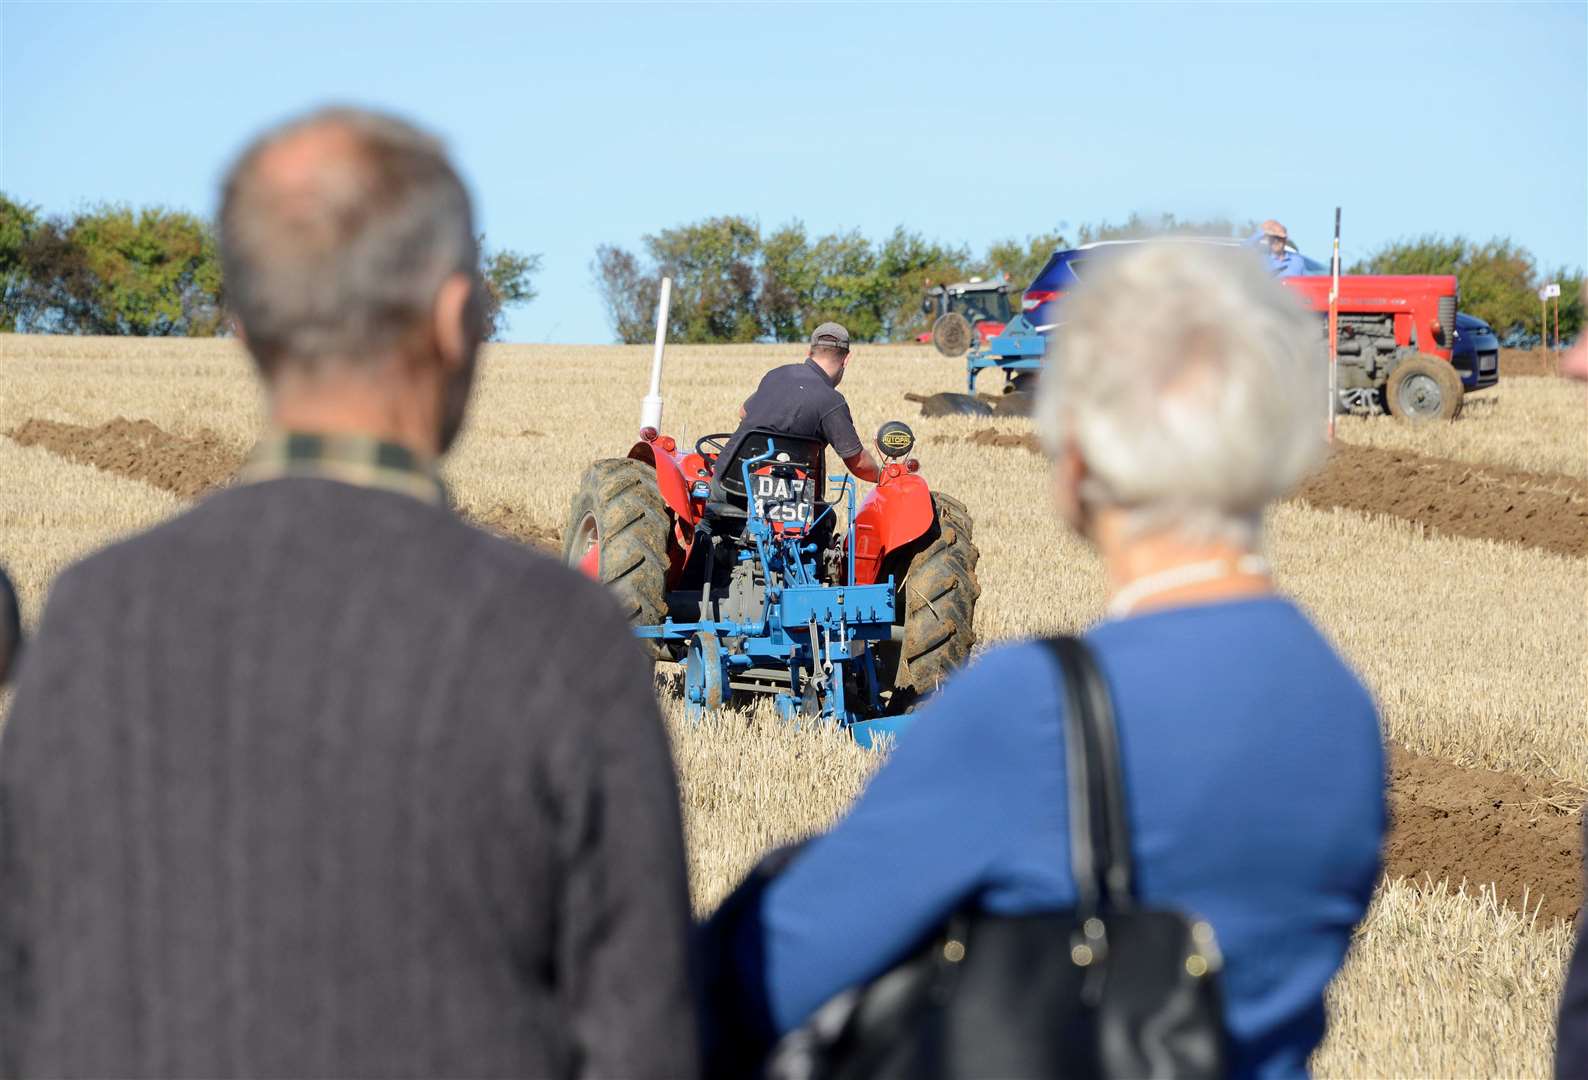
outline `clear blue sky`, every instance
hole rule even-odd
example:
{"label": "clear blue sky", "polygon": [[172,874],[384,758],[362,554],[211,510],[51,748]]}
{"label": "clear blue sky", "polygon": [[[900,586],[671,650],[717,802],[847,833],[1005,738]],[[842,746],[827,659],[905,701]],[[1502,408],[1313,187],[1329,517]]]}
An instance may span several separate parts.
{"label": "clear blue sky", "polygon": [[758,6],[21,4],[0,4],[0,189],[55,212],[106,199],[213,212],[217,177],[252,131],[301,109],[334,100],[395,109],[444,134],[462,165],[491,243],[544,255],[539,299],[511,320],[510,341],[596,342],[611,338],[588,268],[598,242],[636,246],[644,233],[716,213],[745,213],[769,228],[798,217],[814,232],[855,227],[876,238],[899,223],[978,250],[991,240],[1139,212],[1282,219],[1309,254],[1325,256],[1333,206],[1343,205],[1347,256],[1403,235],[1434,232],[1513,236],[1550,265],[1588,262],[1588,5],[1051,6],[972,4]]}

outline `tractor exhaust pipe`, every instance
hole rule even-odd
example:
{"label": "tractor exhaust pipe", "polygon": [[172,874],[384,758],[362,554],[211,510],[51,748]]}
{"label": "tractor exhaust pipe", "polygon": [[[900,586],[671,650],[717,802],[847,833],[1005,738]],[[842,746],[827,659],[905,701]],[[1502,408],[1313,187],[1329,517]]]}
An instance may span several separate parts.
{"label": "tractor exhaust pipe", "polygon": [[671,278],[663,276],[658,305],[651,376],[649,392],[643,400],[640,429],[642,438],[654,441],[661,429],[663,405],[660,389],[665,341],[670,306]]}

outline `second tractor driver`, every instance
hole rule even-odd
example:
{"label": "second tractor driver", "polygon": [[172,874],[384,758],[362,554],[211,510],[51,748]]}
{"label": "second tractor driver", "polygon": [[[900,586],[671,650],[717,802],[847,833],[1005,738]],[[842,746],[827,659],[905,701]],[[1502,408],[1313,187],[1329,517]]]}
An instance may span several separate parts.
{"label": "second tractor driver", "polygon": [[832,321],[819,325],[811,336],[809,354],[803,362],[776,367],[764,375],[758,386],[739,409],[740,423],[718,460],[728,463],[746,434],[758,428],[779,432],[795,437],[819,440],[829,445],[853,475],[874,484],[882,475],[877,460],[861,441],[845,398],[837,391],[850,358],[850,336],[845,327]]}

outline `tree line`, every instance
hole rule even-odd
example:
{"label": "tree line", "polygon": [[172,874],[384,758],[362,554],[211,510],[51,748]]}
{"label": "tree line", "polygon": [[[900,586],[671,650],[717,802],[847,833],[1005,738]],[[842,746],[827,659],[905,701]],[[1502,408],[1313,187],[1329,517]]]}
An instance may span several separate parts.
{"label": "tree line", "polygon": [[[1403,274],[1453,274],[1458,278],[1460,310],[1483,319],[1503,336],[1517,330],[1526,335],[1540,335],[1542,311],[1538,293],[1544,283],[1560,283],[1559,331],[1563,341],[1580,334],[1584,323],[1583,268],[1542,268],[1529,251],[1505,237],[1478,243],[1463,236],[1428,235],[1392,242],[1350,267],[1350,273]],[[1553,301],[1550,331],[1553,336]]]}
{"label": "tree line", "polygon": [[[228,333],[223,282],[214,228],[209,221],[187,212],[159,207],[134,208],[121,204],[100,204],[69,215],[49,215],[0,193],[0,331],[143,336],[214,336]],[[494,337],[504,307],[526,304],[537,296],[533,281],[541,266],[540,255],[488,249],[481,236],[482,272],[488,291],[488,330]]]}
{"label": "tree line", "polygon": [[[649,342],[661,276],[674,279],[669,339],[697,343],[799,341],[823,320],[841,321],[859,341],[905,341],[930,325],[920,306],[925,287],[978,277],[1008,279],[1015,300],[1054,250],[1096,241],[1165,235],[1249,236],[1253,221],[1181,220],[1171,215],[1059,228],[995,242],[978,254],[963,244],[944,243],[901,225],[878,241],[852,230],[813,235],[797,219],[767,232],[752,218],[729,215],[688,223],[644,236],[637,252],[611,243],[599,246],[590,267],[612,330],[620,342]],[[0,194],[0,331],[152,336],[210,336],[227,333],[224,288],[213,226],[198,215],[165,208],[103,204],[56,216]],[[1536,335],[1540,327],[1539,285],[1549,280],[1561,283],[1560,331],[1569,340],[1583,327],[1582,268],[1542,268],[1529,251],[1505,237],[1478,243],[1463,236],[1427,235],[1390,242],[1346,268],[1349,273],[1456,274],[1461,287],[1461,309],[1482,318],[1503,335],[1515,330]],[[492,336],[503,308],[532,302],[541,256],[488,248],[480,238]],[[1319,245],[1309,253],[1323,261],[1328,252]]]}
{"label": "tree line", "polygon": [[[925,287],[975,277],[1008,279],[1014,302],[1055,250],[1103,240],[1136,239],[1175,234],[1243,238],[1256,232],[1256,222],[1132,216],[1123,222],[1082,225],[1070,235],[1059,229],[998,241],[976,256],[964,245],[944,244],[901,226],[877,242],[854,230],[811,236],[799,220],[765,233],[753,219],[739,216],[712,217],[644,236],[638,252],[610,244],[599,246],[590,269],[617,339],[631,344],[651,340],[660,280],[664,275],[674,280],[669,339],[695,343],[798,341],[821,321],[838,320],[860,341],[903,341],[928,328],[931,318],[920,309]],[[1461,289],[1461,309],[1483,319],[1503,335],[1513,330],[1538,334],[1541,314],[1537,291],[1546,280],[1561,283],[1560,332],[1567,339],[1580,332],[1584,317],[1581,268],[1544,270],[1526,249],[1503,237],[1481,243],[1464,238],[1432,235],[1390,242],[1344,270],[1351,274],[1455,274]],[[1328,260],[1326,247],[1310,252],[1319,262]]]}
{"label": "tree line", "polygon": [[[813,237],[797,219],[766,233],[752,218],[721,215],[644,236],[639,253],[611,244],[600,245],[590,268],[615,335],[627,344],[650,340],[661,277],[674,279],[669,337],[682,342],[715,343],[800,340],[822,321],[841,321],[857,341],[903,340],[921,331],[928,321],[920,306],[928,285],[953,283],[975,276],[1009,281],[1017,306],[1021,289],[1038,273],[1054,250],[1072,243],[1057,229],[995,242],[977,256],[965,245],[946,244],[900,225],[877,242],[852,229]],[[1230,236],[1251,225],[1225,221],[1184,222],[1168,215],[1149,220],[1134,216],[1122,224],[1085,225],[1074,234],[1074,243],[1169,233]]]}

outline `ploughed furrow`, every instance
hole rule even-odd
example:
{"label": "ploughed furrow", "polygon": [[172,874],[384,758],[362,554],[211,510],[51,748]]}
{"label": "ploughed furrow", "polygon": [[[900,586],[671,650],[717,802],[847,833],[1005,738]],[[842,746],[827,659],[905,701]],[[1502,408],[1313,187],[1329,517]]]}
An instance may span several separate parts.
{"label": "ploughed furrow", "polygon": [[147,483],[185,498],[192,498],[225,485],[243,464],[245,452],[206,429],[192,437],[170,434],[148,420],[117,418],[95,427],[31,418],[5,434],[21,446],[39,446],[63,458]]}
{"label": "ploughed furrow", "polygon": [[1337,444],[1327,467],[1304,484],[1295,497],[1317,508],[1341,508],[1396,517],[1420,524],[1440,535],[1492,540],[1574,556],[1588,556],[1588,482],[1572,477],[1538,474],[1490,464],[1477,465],[1390,449]]}
{"label": "ploughed furrow", "polygon": [[1460,766],[1391,746],[1389,764],[1391,829],[1385,846],[1385,875],[1421,881],[1447,879],[1453,889],[1465,878],[1470,891],[1492,884],[1499,900],[1519,910],[1537,908],[1541,918],[1574,919],[1583,899],[1583,791],[1537,778]]}
{"label": "ploughed furrow", "polygon": [[[1326,466],[1305,482],[1293,497],[1319,509],[1338,508],[1397,518],[1423,526],[1436,535],[1500,541],[1571,556],[1588,556],[1588,481],[1568,476],[1533,473],[1497,465],[1464,463],[1400,450],[1336,443]],[[1017,449],[1040,455],[1041,447],[1036,435],[983,429],[968,436],[965,441],[997,449]]]}
{"label": "ploughed furrow", "polygon": [[[4,434],[21,446],[38,446],[68,460],[139,481],[186,498],[195,498],[225,486],[242,466],[247,452],[206,429],[191,437],[169,433],[146,419],[131,420],[120,417],[94,426],[31,418]],[[555,532],[530,520],[523,511],[502,504],[465,516],[475,524],[510,540],[548,550],[556,550],[561,542]]]}

